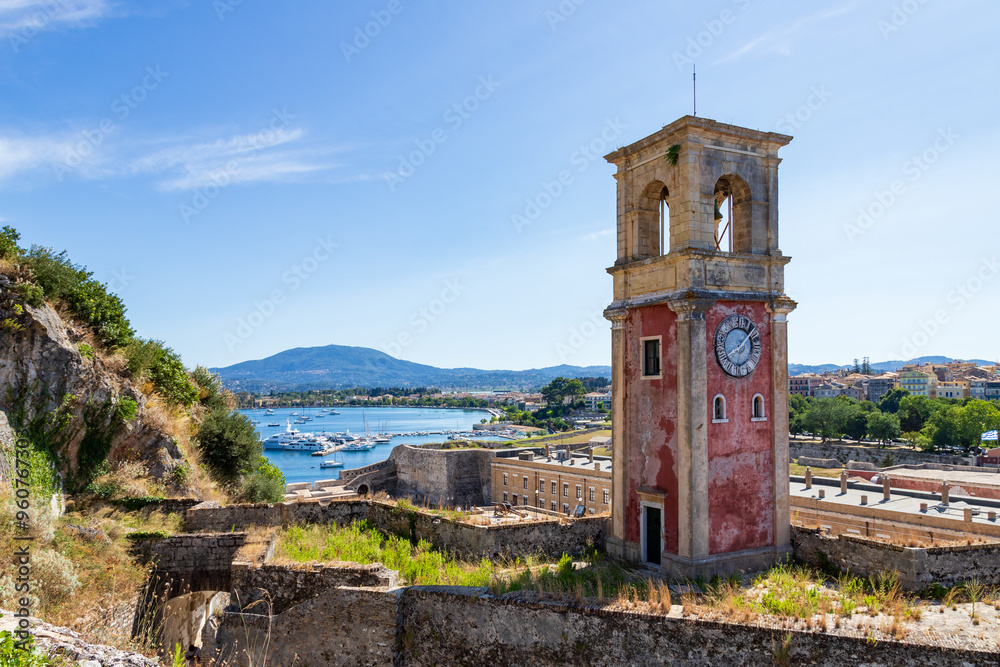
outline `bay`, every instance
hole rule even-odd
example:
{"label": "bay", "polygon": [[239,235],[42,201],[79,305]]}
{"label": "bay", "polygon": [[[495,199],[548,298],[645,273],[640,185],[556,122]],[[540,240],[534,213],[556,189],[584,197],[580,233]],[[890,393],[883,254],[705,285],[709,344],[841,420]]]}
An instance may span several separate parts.
{"label": "bay", "polygon": [[[292,424],[298,431],[316,433],[350,432],[364,435],[366,418],[370,431],[392,434],[420,432],[442,432],[423,436],[413,435],[394,435],[389,443],[377,445],[373,450],[362,452],[337,452],[334,458],[345,463],[344,468],[324,469],[319,467],[323,457],[313,457],[309,451],[264,450],[264,455],[284,473],[287,484],[338,478],[339,471],[366,466],[387,459],[392,448],[400,444],[414,445],[447,441],[450,431],[471,431],[473,425],[491,417],[486,410],[419,407],[338,407],[334,409],[341,414],[318,416],[321,408],[276,408],[273,415],[267,415],[264,410],[253,411],[246,409],[239,411],[253,421],[262,439],[285,430],[288,424],[304,414],[312,419],[305,424]],[[497,440],[501,438],[483,437],[476,439]]]}

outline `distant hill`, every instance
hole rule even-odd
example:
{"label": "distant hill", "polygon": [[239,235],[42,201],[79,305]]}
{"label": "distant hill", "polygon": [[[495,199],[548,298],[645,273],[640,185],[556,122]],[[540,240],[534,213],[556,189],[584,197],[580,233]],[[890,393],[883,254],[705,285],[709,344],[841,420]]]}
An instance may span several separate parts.
{"label": "distant hill", "polygon": [[[955,360],[944,356],[925,356],[905,361],[895,360],[871,363],[873,370],[880,372],[894,372],[909,364],[944,364]],[[789,374],[794,376],[806,373],[820,374],[846,368],[853,368],[853,363],[843,365],[829,364],[811,365],[789,364]],[[992,365],[996,362],[980,359],[962,360],[981,365]]]}
{"label": "distant hill", "polygon": [[583,367],[566,365],[518,371],[510,370],[484,370],[472,368],[447,369],[401,360],[371,348],[330,345],[329,346],[291,349],[260,360],[247,361],[223,368],[212,368],[228,388],[237,391],[298,391],[310,389],[337,389],[353,387],[435,387],[443,389],[531,389],[543,387],[556,377],[611,377],[611,366],[595,366]]}
{"label": "distant hill", "polygon": [[[299,391],[311,389],[337,389],[353,387],[435,387],[443,389],[505,389],[524,390],[540,388],[556,377],[611,377],[611,366],[591,366],[585,367],[565,365],[526,370],[485,370],[473,368],[443,368],[402,360],[371,348],[329,345],[320,347],[298,348],[284,351],[264,359],[243,362],[227,367],[210,369],[218,373],[227,387],[237,391]],[[906,361],[896,360],[873,363],[872,368],[879,372],[896,371],[906,364],[947,363],[953,359],[943,356],[926,356]],[[821,364],[816,365],[789,364],[789,374],[820,373],[851,367],[854,365]],[[995,362],[979,359],[971,359],[978,365],[989,365]]]}

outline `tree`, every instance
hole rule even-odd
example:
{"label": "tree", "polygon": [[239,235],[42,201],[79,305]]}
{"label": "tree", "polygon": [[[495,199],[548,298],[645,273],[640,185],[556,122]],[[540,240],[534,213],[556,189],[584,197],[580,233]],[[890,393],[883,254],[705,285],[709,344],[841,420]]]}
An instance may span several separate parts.
{"label": "tree", "polygon": [[899,417],[903,431],[921,431],[932,414],[938,410],[941,406],[925,396],[919,395],[910,395],[901,399],[897,413]]}
{"label": "tree", "polygon": [[235,411],[229,411],[223,408],[209,411],[202,422],[197,435],[200,447],[206,462],[217,477],[227,482],[236,482],[241,476],[250,474],[257,470],[262,456],[263,446],[255,428],[247,417]]}
{"label": "tree", "polygon": [[846,436],[859,442],[868,434],[868,427],[867,412],[863,411],[858,404],[853,404],[849,406],[843,429]]}
{"label": "tree", "polygon": [[565,397],[570,396],[574,398],[584,395],[586,392],[582,383],[579,379],[568,379],[561,377],[557,377],[545,387],[540,392],[550,407],[556,407],[562,405]]}
{"label": "tree", "polygon": [[971,400],[965,406],[961,408],[956,422],[960,432],[959,438],[961,446],[968,449],[978,445],[982,434],[993,429],[997,429],[1000,424],[1000,412],[994,403],[982,400]]}
{"label": "tree", "polygon": [[799,394],[791,394],[789,397],[789,429],[791,434],[801,434],[806,431],[805,422],[805,418],[808,412],[810,403],[808,399]]}
{"label": "tree", "polygon": [[808,431],[820,435],[823,441],[833,437],[840,437],[844,432],[846,423],[852,412],[852,403],[835,398],[816,399],[810,406],[804,420],[804,425]]}
{"label": "tree", "polygon": [[895,414],[899,409],[901,400],[911,394],[907,389],[895,388],[883,395],[877,407],[883,412]]}
{"label": "tree", "polygon": [[900,422],[898,415],[877,411],[867,413],[867,427],[869,435],[881,443],[888,444],[894,439],[899,437],[901,433]]}

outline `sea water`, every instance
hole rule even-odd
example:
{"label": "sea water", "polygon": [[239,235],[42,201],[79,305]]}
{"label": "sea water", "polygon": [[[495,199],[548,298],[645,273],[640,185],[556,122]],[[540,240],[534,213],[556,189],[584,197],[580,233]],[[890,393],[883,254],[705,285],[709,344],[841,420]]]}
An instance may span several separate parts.
{"label": "sea water", "polygon": [[[338,414],[318,416],[322,408],[276,408],[273,415],[266,415],[264,409],[253,411],[245,409],[239,411],[253,421],[262,439],[285,430],[288,423],[303,415],[313,418],[305,424],[292,423],[292,427],[303,433],[342,433],[346,431],[361,436],[365,435],[365,420],[371,433],[399,434],[420,431],[471,431],[473,425],[491,417],[486,410],[419,407],[336,407]],[[448,433],[423,436],[394,435],[389,443],[377,445],[373,450],[361,452],[340,452],[324,457],[313,457],[309,451],[264,450],[264,455],[284,473],[286,484],[338,478],[339,471],[361,467],[386,460],[393,447],[402,444],[413,445],[448,441]],[[344,468],[319,468],[320,464],[325,458],[344,462]],[[496,440],[501,438],[483,437],[480,440]],[[273,428],[269,423],[278,423]]]}

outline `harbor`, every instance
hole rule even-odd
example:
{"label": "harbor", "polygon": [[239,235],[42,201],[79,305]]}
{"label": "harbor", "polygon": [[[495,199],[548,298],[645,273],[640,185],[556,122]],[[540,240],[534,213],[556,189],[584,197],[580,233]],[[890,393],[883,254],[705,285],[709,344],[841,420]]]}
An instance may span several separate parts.
{"label": "harbor", "polygon": [[310,482],[330,477],[334,472],[362,467],[385,460],[395,445],[404,444],[416,445],[473,438],[483,441],[502,441],[515,439],[515,432],[473,432],[473,426],[491,418],[493,413],[479,409],[449,409],[425,407],[383,409],[367,407],[296,408],[244,409],[239,411],[250,419],[264,443],[264,456],[282,471],[288,483]]}

